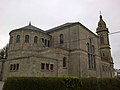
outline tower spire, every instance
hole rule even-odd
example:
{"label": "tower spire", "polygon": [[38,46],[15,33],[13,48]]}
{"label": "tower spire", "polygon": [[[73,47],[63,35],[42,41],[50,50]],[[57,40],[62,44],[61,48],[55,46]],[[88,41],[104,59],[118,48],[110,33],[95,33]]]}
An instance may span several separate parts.
{"label": "tower spire", "polygon": [[99,12],[101,16],[101,11],[99,11]]}
{"label": "tower spire", "polygon": [[102,18],[101,12],[100,10],[100,14],[99,18],[100,18],[98,23],[97,32],[106,30],[107,31],[109,32],[107,26],[106,28],[106,23],[105,22]]}
{"label": "tower spire", "polygon": [[[107,65],[109,68],[109,70],[105,72],[108,73],[110,73],[112,75],[108,77],[113,77],[113,72],[114,74],[113,69],[113,60],[111,54],[109,39],[109,32],[107,26],[106,28],[106,23],[105,22],[102,18],[101,12],[100,10],[100,14],[99,19],[100,17],[98,24],[98,26],[96,30],[98,35],[98,39],[99,43],[98,42],[100,53],[101,61],[102,65]],[[102,77],[106,77],[107,74],[104,76],[104,73],[100,74],[102,75]]]}
{"label": "tower spire", "polygon": [[102,19],[102,16],[101,11],[99,11],[100,15],[100,19]]}

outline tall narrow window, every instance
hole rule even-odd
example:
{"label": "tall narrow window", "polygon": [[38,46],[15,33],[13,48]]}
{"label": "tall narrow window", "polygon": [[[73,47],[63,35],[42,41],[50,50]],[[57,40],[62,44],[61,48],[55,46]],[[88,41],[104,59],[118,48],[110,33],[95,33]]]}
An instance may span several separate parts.
{"label": "tall narrow window", "polygon": [[88,52],[88,58],[89,68],[91,68],[91,56]]}
{"label": "tall narrow window", "polygon": [[103,44],[104,44],[104,37],[102,36],[100,36],[100,43]]}
{"label": "tall narrow window", "polygon": [[13,64],[10,65],[10,70],[13,70]]}
{"label": "tall narrow window", "polygon": [[38,41],[38,37],[36,35],[34,38],[34,43],[37,43]]}
{"label": "tall narrow window", "polygon": [[47,44],[47,40],[45,38],[45,47]]}
{"label": "tall narrow window", "polygon": [[89,69],[96,69],[96,65],[95,56],[95,48],[93,44],[92,46],[92,41],[90,39],[90,43],[87,43],[87,47],[88,55],[88,61]]}
{"label": "tall narrow window", "polygon": [[64,42],[64,38],[63,34],[60,34],[60,44],[63,44]]}
{"label": "tall narrow window", "polygon": [[13,68],[14,71],[16,67],[16,66],[14,63]]}
{"label": "tall narrow window", "polygon": [[95,52],[95,48],[93,44],[92,46],[92,52],[94,55]]}
{"label": "tall narrow window", "polygon": [[42,38],[42,42],[44,43],[44,38]]}
{"label": "tall narrow window", "polygon": [[10,39],[10,44],[14,43],[13,42],[13,36],[11,36]]}
{"label": "tall narrow window", "polygon": [[87,51],[90,52],[90,46],[88,42],[87,45]]}
{"label": "tall narrow window", "polygon": [[103,57],[105,57],[105,53],[103,53]]}
{"label": "tall narrow window", "polygon": [[89,68],[91,68],[91,60],[90,49],[90,45],[91,44],[87,43],[87,47],[88,55],[88,60]]}
{"label": "tall narrow window", "polygon": [[53,70],[53,64],[50,64],[50,70]]}
{"label": "tall narrow window", "polygon": [[16,64],[16,70],[19,70],[19,64]]}
{"label": "tall narrow window", "polygon": [[50,47],[50,41],[48,39],[48,47]]}
{"label": "tall narrow window", "polygon": [[16,43],[19,43],[20,41],[20,35],[17,35],[16,39]]}
{"label": "tall narrow window", "polygon": [[45,63],[41,63],[41,69],[45,69]]}
{"label": "tall narrow window", "polygon": [[46,70],[49,70],[49,64],[46,64]]}
{"label": "tall narrow window", "polygon": [[66,67],[66,57],[63,57],[63,67]]}
{"label": "tall narrow window", "polygon": [[29,43],[29,35],[26,35],[25,38],[25,42],[28,43]]}

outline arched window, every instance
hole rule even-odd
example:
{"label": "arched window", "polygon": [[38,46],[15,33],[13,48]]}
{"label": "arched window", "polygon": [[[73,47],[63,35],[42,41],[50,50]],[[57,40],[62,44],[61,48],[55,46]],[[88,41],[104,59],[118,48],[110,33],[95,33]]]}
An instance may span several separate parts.
{"label": "arched window", "polygon": [[93,44],[92,46],[92,54],[96,53],[95,52],[95,48]]}
{"label": "arched window", "polygon": [[29,35],[25,35],[25,42],[28,43],[29,43]]}
{"label": "arched window", "polygon": [[10,70],[14,69],[13,68],[13,64],[10,65]]}
{"label": "arched window", "polygon": [[88,55],[88,63],[89,69],[96,69],[96,65],[95,56],[95,47],[96,46],[92,45],[92,41],[90,39],[90,43],[87,43],[87,47]]}
{"label": "arched window", "polygon": [[90,46],[88,42],[87,45],[87,51],[90,52]]}
{"label": "arched window", "polygon": [[16,70],[20,69],[19,68],[19,64],[16,64]]}
{"label": "arched window", "polygon": [[45,47],[47,44],[47,40],[45,38]]}
{"label": "arched window", "polygon": [[37,43],[38,41],[38,37],[36,35],[34,38],[34,43]]}
{"label": "arched window", "polygon": [[104,52],[102,56],[105,57],[105,53]]}
{"label": "arched window", "polygon": [[63,34],[60,34],[60,44],[63,44],[64,42],[64,38]]}
{"label": "arched window", "polygon": [[48,39],[48,47],[50,47],[50,41]]}
{"label": "arched window", "polygon": [[50,70],[53,70],[53,64],[50,64]]}
{"label": "arched window", "polygon": [[44,38],[42,38],[42,42],[44,43]]}
{"label": "arched window", "polygon": [[15,70],[16,66],[16,64],[13,65],[13,70]]}
{"label": "arched window", "polygon": [[11,36],[10,39],[10,44],[14,43],[13,42],[13,36]]}
{"label": "arched window", "polygon": [[66,67],[66,57],[63,57],[63,67]]}
{"label": "arched window", "polygon": [[20,35],[17,35],[16,39],[16,43],[19,43],[20,41]]}

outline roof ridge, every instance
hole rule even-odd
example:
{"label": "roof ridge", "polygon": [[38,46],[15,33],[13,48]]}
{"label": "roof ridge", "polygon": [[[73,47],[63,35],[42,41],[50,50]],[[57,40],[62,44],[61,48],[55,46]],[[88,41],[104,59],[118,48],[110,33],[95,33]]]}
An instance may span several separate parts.
{"label": "roof ridge", "polygon": [[50,29],[45,32],[52,32],[52,31],[60,29],[71,25],[79,23],[80,22],[68,22],[64,24],[62,24],[60,25]]}
{"label": "roof ridge", "polygon": [[29,25],[19,28],[19,29],[32,30],[40,31],[45,33],[45,31],[37,27],[30,24]]}

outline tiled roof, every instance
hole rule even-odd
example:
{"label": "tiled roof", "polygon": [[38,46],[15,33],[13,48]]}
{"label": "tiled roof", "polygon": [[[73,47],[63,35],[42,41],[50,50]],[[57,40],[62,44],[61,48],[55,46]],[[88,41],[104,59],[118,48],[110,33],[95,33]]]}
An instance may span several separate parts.
{"label": "tiled roof", "polygon": [[46,32],[42,30],[30,24],[24,27],[18,29],[30,30],[33,30],[43,32],[45,33]]}
{"label": "tiled roof", "polygon": [[96,37],[97,35],[90,30],[82,24],[79,22],[74,22],[72,23],[66,23],[62,25],[56,27],[48,30],[45,32],[50,33],[54,31],[61,30],[63,28],[67,27],[78,24],[79,25],[80,25],[90,32],[94,34]]}
{"label": "tiled roof", "polygon": [[76,24],[80,23],[79,22],[75,22],[73,23],[66,23],[62,25],[56,27],[48,30],[45,32],[49,32],[47,33],[55,31],[62,28],[70,26]]}

